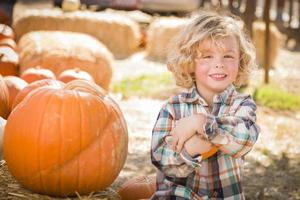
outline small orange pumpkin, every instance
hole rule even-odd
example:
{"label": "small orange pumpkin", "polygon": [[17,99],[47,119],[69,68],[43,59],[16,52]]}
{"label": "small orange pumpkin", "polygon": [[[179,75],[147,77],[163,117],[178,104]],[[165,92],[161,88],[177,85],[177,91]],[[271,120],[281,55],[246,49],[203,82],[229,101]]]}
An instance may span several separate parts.
{"label": "small orange pumpkin", "polygon": [[94,80],[92,76],[88,73],[85,71],[78,69],[80,68],[77,68],[73,69],[69,69],[64,71],[58,76],[58,80],[63,81],[61,82],[67,83],[73,80],[85,80],[89,81],[94,82]]}
{"label": "small orange pumpkin", "polygon": [[203,160],[208,158],[214,155],[218,150],[219,149],[215,146],[213,146],[210,150],[204,153],[202,153],[202,158]]}
{"label": "small orange pumpkin", "polygon": [[17,75],[18,73],[19,56],[18,55],[12,48],[5,46],[0,46],[0,74],[4,76],[11,75]]}
{"label": "small orange pumpkin", "polygon": [[7,115],[8,117],[9,109],[9,94],[7,86],[3,78],[0,73],[0,117],[2,117],[6,119]]}
{"label": "small orange pumpkin", "polygon": [[40,68],[38,65],[37,67],[31,68],[28,69],[23,72],[20,77],[24,80],[29,83],[39,80],[46,79],[56,79],[55,75],[54,74],[51,70],[47,69]]}
{"label": "small orange pumpkin", "polygon": [[17,95],[22,89],[28,85],[28,83],[22,79],[18,77],[14,76],[7,76],[3,78],[7,86],[9,93],[9,107],[10,111],[11,111],[14,100]]}
{"label": "small orange pumpkin", "polygon": [[119,195],[120,195],[122,200],[131,200],[148,199],[153,195],[156,190],[156,182],[155,177],[141,176],[129,180],[121,185],[118,191]]}
{"label": "small orange pumpkin", "polygon": [[0,24],[0,40],[3,39],[8,38],[15,39],[15,35],[13,29],[9,26],[5,24]]}
{"label": "small orange pumpkin", "polygon": [[42,87],[47,86],[59,89],[59,88],[63,88],[64,84],[63,82],[57,80],[49,79],[44,79],[40,80],[33,82],[29,84],[19,92],[15,98],[13,103],[12,108],[13,109],[31,92],[36,89]]}
{"label": "small orange pumpkin", "polygon": [[10,38],[6,38],[1,40],[0,41],[0,46],[5,46],[9,47],[14,50],[18,49],[17,48],[16,42],[12,39]]}
{"label": "small orange pumpkin", "polygon": [[38,88],[26,96],[24,100],[13,111],[7,121],[5,129],[3,145],[4,155],[8,168],[12,175],[26,188],[38,193],[62,197],[75,195],[77,191],[81,195],[88,194],[94,191],[102,190],[112,184],[123,167],[127,156],[128,140],[127,127],[123,116],[117,104],[97,85],[86,81],[76,80],[67,84],[61,89],[46,87]]}

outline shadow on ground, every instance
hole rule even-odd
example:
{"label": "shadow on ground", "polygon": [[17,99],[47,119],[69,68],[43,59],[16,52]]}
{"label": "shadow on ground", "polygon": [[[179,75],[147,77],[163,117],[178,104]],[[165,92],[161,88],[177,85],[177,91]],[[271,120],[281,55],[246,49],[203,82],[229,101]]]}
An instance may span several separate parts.
{"label": "shadow on ground", "polygon": [[254,160],[253,159],[247,160],[248,163],[245,168],[244,186],[246,197],[246,199],[252,200],[284,200],[291,199],[295,200],[300,199],[300,153],[292,157],[289,157],[284,153],[278,156],[267,150],[263,152],[267,156],[268,156],[271,162],[268,166],[263,166],[262,163]]}

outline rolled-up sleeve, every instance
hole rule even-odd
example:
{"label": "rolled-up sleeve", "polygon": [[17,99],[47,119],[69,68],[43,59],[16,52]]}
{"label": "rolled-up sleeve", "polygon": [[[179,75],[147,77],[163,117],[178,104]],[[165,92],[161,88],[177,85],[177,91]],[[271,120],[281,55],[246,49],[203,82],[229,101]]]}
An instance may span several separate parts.
{"label": "rolled-up sleeve", "polygon": [[170,131],[171,131],[175,124],[175,119],[168,110],[168,105],[166,105],[160,112],[155,125],[152,132],[151,151],[151,159],[153,164],[161,171],[167,176],[174,177],[182,178],[187,176],[194,171],[195,167],[199,166],[199,162],[201,161],[201,157],[197,157],[193,158],[189,156],[185,149],[179,154],[172,150],[170,143],[166,142],[166,137],[170,135]]}
{"label": "rolled-up sleeve", "polygon": [[252,98],[249,96],[243,100],[237,108],[237,109],[234,113],[230,113],[227,115],[219,116],[207,115],[207,121],[204,129],[207,136],[208,140],[215,144],[220,146],[219,149],[226,154],[228,154],[234,157],[240,157],[244,155],[250,151],[258,138],[259,132],[259,128],[256,123],[256,105]]}

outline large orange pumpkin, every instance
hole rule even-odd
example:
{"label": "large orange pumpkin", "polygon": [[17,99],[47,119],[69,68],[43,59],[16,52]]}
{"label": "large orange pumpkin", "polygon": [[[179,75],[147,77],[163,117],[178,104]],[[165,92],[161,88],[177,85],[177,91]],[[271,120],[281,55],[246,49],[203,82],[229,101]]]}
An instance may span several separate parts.
{"label": "large orange pumpkin", "polygon": [[60,81],[51,79],[44,79],[40,80],[33,82],[29,84],[24,88],[20,91],[14,99],[13,106],[12,104],[12,109],[18,105],[30,92],[38,88],[42,87],[47,86],[59,89],[60,87],[61,89],[64,85],[64,83]]}
{"label": "large orange pumpkin", "polygon": [[4,120],[1,116],[0,119],[0,160],[4,159],[3,158],[3,135],[6,122],[6,120]]}
{"label": "large orange pumpkin", "polygon": [[153,195],[156,190],[156,182],[155,177],[141,176],[129,180],[121,185],[118,191],[119,195],[120,195],[122,200],[131,200],[148,199]]}
{"label": "large orange pumpkin", "polygon": [[0,117],[6,118],[8,116],[9,110],[9,94],[8,89],[5,82],[3,78],[0,73]]}
{"label": "large orange pumpkin", "polygon": [[30,68],[26,70],[22,73],[20,77],[24,80],[29,83],[31,83],[38,80],[47,79],[56,79],[56,78],[54,74],[51,70],[47,69],[39,68],[41,67],[37,66],[33,68]]}
{"label": "large orange pumpkin", "polygon": [[8,168],[11,173],[24,187],[36,192],[53,196],[66,196],[75,195],[76,191],[81,195],[96,191],[102,190],[111,184],[115,180],[122,168],[126,160],[128,144],[128,137],[126,124],[122,114],[117,104],[97,85],[85,81],[78,80],[68,83],[64,88],[60,89],[45,87],[39,88],[27,95],[23,101],[14,109],[7,121],[4,136],[4,157],[7,163]]}
{"label": "large orange pumpkin", "polygon": [[9,108],[11,111],[14,100],[17,95],[22,89],[28,85],[28,83],[20,78],[15,76],[7,76],[3,78],[7,86],[9,93]]}

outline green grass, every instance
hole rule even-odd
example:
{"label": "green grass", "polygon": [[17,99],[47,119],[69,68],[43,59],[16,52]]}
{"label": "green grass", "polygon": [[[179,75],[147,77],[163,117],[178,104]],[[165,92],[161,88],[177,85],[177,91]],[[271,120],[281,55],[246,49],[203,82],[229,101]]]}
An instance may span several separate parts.
{"label": "green grass", "polygon": [[289,110],[291,111],[300,110],[300,96],[295,94],[284,91],[273,85],[263,85],[255,91],[254,95],[254,99],[260,104],[277,110]]}
{"label": "green grass", "polygon": [[112,92],[118,93],[122,94],[124,98],[137,97],[152,97],[159,93],[174,87],[175,83],[171,74],[169,73],[161,73],[163,74],[143,75],[142,75],[134,77],[126,78],[120,81],[112,83]]}

